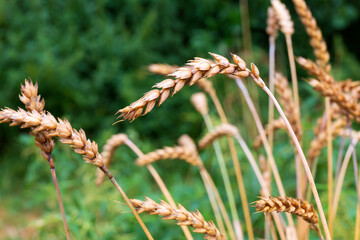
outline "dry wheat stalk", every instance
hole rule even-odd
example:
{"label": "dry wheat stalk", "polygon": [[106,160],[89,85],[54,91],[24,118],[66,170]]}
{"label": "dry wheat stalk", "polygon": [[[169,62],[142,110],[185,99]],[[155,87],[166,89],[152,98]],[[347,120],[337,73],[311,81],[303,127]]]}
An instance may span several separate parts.
{"label": "dry wheat stalk", "polygon": [[[313,162],[315,158],[317,158],[320,154],[322,149],[326,146],[327,142],[327,133],[324,128],[326,127],[326,124],[321,132],[321,130],[317,130],[316,137],[312,141],[310,145],[310,147],[307,153],[307,157],[309,165]],[[332,135],[331,138],[333,138],[338,135],[343,131],[347,124],[347,120],[343,117],[336,120],[332,122],[331,127],[331,131]]]}
{"label": "dry wheat stalk", "polygon": [[255,202],[255,207],[258,212],[264,212],[268,213],[277,212],[286,212],[297,215],[297,216],[302,217],[306,221],[311,224],[311,227],[318,228],[318,224],[319,220],[318,216],[312,204],[300,199],[295,199],[287,196],[283,197],[274,197],[271,196],[267,197],[261,197],[261,199]]}
{"label": "dry wheat stalk", "polygon": [[177,209],[170,206],[167,202],[163,201],[157,203],[146,196],[145,201],[143,201],[136,199],[132,199],[130,200],[133,205],[137,210],[138,213],[147,213],[151,215],[155,215],[162,216],[162,219],[167,220],[176,220],[178,225],[190,226],[194,228],[193,232],[204,234],[204,239],[213,240],[224,240],[225,238],[221,235],[219,231],[216,227],[213,222],[206,222],[202,215],[199,211],[194,212],[190,212],[186,210],[183,206],[179,204]]}
{"label": "dry wheat stalk", "polygon": [[[107,141],[103,148],[103,150],[101,154],[103,158],[104,165],[108,168],[110,166],[114,152],[118,146],[123,145],[127,139],[128,139],[126,134],[125,134],[119,133],[121,134],[115,134],[110,137]],[[98,168],[96,175],[96,184],[99,186],[103,183],[106,176],[104,172],[99,169]]]}
{"label": "dry wheat stalk", "polygon": [[219,74],[229,74],[236,77],[246,77],[252,74],[257,80],[259,76],[259,69],[253,64],[251,64],[251,70],[246,68],[246,64],[238,55],[233,55],[233,58],[236,64],[232,64],[224,57],[214,53],[210,53],[217,62],[213,62],[206,59],[196,57],[194,60],[190,60],[185,67],[180,68],[170,75],[176,78],[176,80],[168,79],[154,85],[157,89],[152,90],[144,94],[144,96],[130,105],[118,111],[120,120],[134,120],[141,115],[145,115],[151,111],[157,103],[158,107],[171,95],[175,94],[179,91],[186,85],[192,85],[199,81],[202,78],[209,78]]}
{"label": "dry wheat stalk", "polygon": [[201,113],[202,115],[207,114],[209,110],[208,107],[207,102],[207,98],[205,94],[201,92],[197,93],[196,93],[191,96],[191,102],[197,111]]}
{"label": "dry wheat stalk", "polygon": [[287,34],[292,35],[294,32],[294,25],[291,19],[290,13],[289,12],[285,5],[279,0],[271,0],[271,3],[278,20],[278,23],[282,32],[285,34]]}
{"label": "dry wheat stalk", "polygon": [[157,64],[152,64],[148,66],[148,70],[152,73],[160,75],[168,75],[172,73],[179,68],[179,67],[175,65],[171,65],[167,64],[155,63]]}
{"label": "dry wheat stalk", "polygon": [[207,147],[212,144],[215,140],[224,136],[233,136],[237,134],[238,132],[238,128],[233,125],[226,123],[218,126],[211,132],[210,132],[201,139],[198,143],[198,149],[201,150],[205,149]]}
{"label": "dry wheat stalk", "polygon": [[151,152],[137,158],[135,163],[140,166],[146,165],[160,160],[169,159],[180,159],[185,161],[191,164],[192,165],[198,165],[198,156],[193,152],[185,147],[183,146],[176,146],[174,147],[166,147],[162,149],[158,149],[153,152]]}
{"label": "dry wheat stalk", "polygon": [[294,5],[297,12],[310,38],[310,44],[313,48],[315,56],[316,56],[317,62],[326,72],[329,72],[331,67],[329,63],[330,55],[327,49],[326,43],[323,38],[322,33],[317,24],[316,20],[313,16],[305,1],[303,0],[293,0]]}
{"label": "dry wheat stalk", "polygon": [[[267,137],[268,136],[270,131],[272,130],[274,132],[279,129],[285,129],[286,127],[284,122],[280,117],[279,119],[275,119],[270,125],[270,123],[266,125],[265,129],[265,133]],[[253,147],[256,149],[258,149],[262,146],[263,142],[262,141],[261,136],[257,136],[254,141],[253,143]]]}

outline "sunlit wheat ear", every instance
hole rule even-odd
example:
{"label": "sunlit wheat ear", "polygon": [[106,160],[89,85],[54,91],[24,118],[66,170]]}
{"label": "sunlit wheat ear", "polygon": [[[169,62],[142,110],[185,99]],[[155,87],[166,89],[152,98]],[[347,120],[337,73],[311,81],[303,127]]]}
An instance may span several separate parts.
{"label": "sunlit wheat ear", "polygon": [[330,72],[331,66],[329,62],[330,57],[325,40],[323,38],[322,33],[317,24],[316,20],[313,16],[305,1],[303,0],[292,0],[294,4],[295,9],[299,16],[310,38],[310,44],[313,48],[314,53],[316,57],[317,62],[326,72]]}
{"label": "sunlit wheat ear", "polygon": [[[101,154],[103,158],[104,165],[108,168],[111,164],[113,155],[116,148],[124,144],[127,139],[128,139],[126,134],[123,134],[119,133],[121,134],[116,134],[110,137],[107,141],[103,148],[103,150]],[[97,169],[96,178],[96,184],[99,186],[103,183],[106,176],[104,172],[99,169]]]}
{"label": "sunlit wheat ear", "polygon": [[209,109],[208,108],[207,102],[207,98],[205,94],[201,92],[197,93],[196,93],[191,96],[191,102],[195,109],[203,115],[206,114],[208,114]]}
{"label": "sunlit wheat ear", "polygon": [[312,204],[300,199],[296,199],[289,197],[274,197],[270,196],[268,197],[261,197],[261,199],[255,202],[254,202],[256,210],[259,212],[265,212],[269,213],[274,212],[286,212],[297,215],[297,216],[301,217],[315,228],[318,228],[319,219],[317,214]]}
{"label": "sunlit wheat ear", "polygon": [[285,5],[280,1],[278,0],[271,0],[271,3],[278,20],[278,23],[282,32],[285,34],[290,34],[291,36],[294,32],[294,25],[291,19],[290,13],[289,12]]}
{"label": "sunlit wheat ear", "polygon": [[[55,142],[45,129],[44,131],[30,133],[35,136],[35,144],[41,149],[41,153],[48,163],[50,168],[51,173],[54,183],[60,210],[65,231],[66,236],[68,240],[71,239],[70,234],[63,203],[57,178],[56,176],[55,165],[52,155],[52,152],[55,146]],[[28,111],[36,111],[43,114],[44,110],[45,102],[38,93],[38,84],[33,84],[30,79],[25,81],[25,85],[21,85],[21,94],[18,96],[23,103]]]}
{"label": "sunlit wheat ear", "polygon": [[132,121],[140,116],[145,115],[151,111],[156,104],[161,105],[171,94],[172,96],[181,90],[184,86],[196,84],[201,78],[209,78],[219,74],[230,74],[239,77],[248,77],[250,70],[246,69],[246,65],[244,61],[242,61],[245,65],[240,66],[229,63],[229,60],[222,56],[214,53],[210,53],[215,60],[215,63],[206,59],[195,57],[195,59],[189,61],[185,67],[181,67],[168,76],[176,77],[177,80],[167,79],[154,85],[154,87],[159,89],[148,91],[150,92],[145,93],[143,97],[117,112],[118,115],[119,121],[128,120]]}
{"label": "sunlit wheat ear", "polygon": [[200,150],[204,149],[209,146],[216,140],[219,138],[226,136],[234,136],[239,133],[237,127],[234,126],[230,124],[222,124],[218,126],[211,132],[210,132],[201,139],[198,143],[198,149]]}
{"label": "sunlit wheat ear", "polygon": [[278,33],[279,27],[277,20],[277,17],[273,7],[268,7],[267,14],[267,22],[266,33],[270,36],[276,38]]}
{"label": "sunlit wheat ear", "polygon": [[98,151],[97,143],[86,138],[85,132],[81,129],[78,131],[72,127],[68,120],[56,119],[51,113],[41,114],[36,111],[28,112],[20,108],[16,111],[9,108],[5,108],[0,111],[0,123],[8,122],[12,126],[21,125],[21,128],[32,128],[34,132],[46,131],[52,137],[59,137],[60,142],[71,146],[75,152],[81,155],[84,161],[102,169],[120,193],[124,199],[139,223],[147,236],[148,239],[153,239],[150,233],[141,219],[129,201],[129,200],[125,193],[105,166],[102,157]]}
{"label": "sunlit wheat ear", "polygon": [[165,75],[165,76],[170,74],[177,70],[179,67],[175,65],[164,64],[156,63],[157,64],[152,64],[148,66],[148,70],[152,73],[160,75]]}
{"label": "sunlit wheat ear", "polygon": [[140,166],[146,165],[160,160],[171,159],[178,159],[183,160],[191,164],[192,165],[198,165],[198,156],[192,151],[191,151],[185,147],[181,146],[177,146],[173,147],[166,147],[162,149],[158,149],[153,152],[151,152],[137,158],[135,163]]}
{"label": "sunlit wheat ear", "polygon": [[177,221],[177,224],[180,225],[190,226],[194,228],[193,231],[197,233],[201,233],[204,234],[204,239],[214,240],[216,239],[221,240],[225,239],[220,233],[216,227],[213,222],[206,222],[202,215],[199,211],[194,212],[190,212],[183,207],[179,203],[178,208],[174,208],[164,201],[157,203],[146,196],[145,201],[143,201],[136,199],[132,199],[130,200],[133,205],[136,209],[138,213],[147,213],[151,215],[156,215],[160,216],[165,220],[173,220]]}

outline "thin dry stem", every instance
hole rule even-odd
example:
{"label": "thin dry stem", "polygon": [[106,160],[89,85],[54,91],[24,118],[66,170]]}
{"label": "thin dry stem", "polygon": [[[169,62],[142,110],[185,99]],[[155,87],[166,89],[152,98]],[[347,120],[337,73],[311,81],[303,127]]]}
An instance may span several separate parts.
{"label": "thin dry stem", "polygon": [[[270,132],[275,132],[279,129],[285,129],[286,127],[282,119],[281,118],[273,120],[271,124],[270,123],[266,125],[264,130],[266,136],[270,136]],[[262,145],[263,144],[261,136],[260,135],[256,137],[253,143],[253,147],[256,149],[260,148]],[[269,143],[270,145],[270,142]]]}
{"label": "thin dry stem", "polygon": [[167,220],[176,220],[178,225],[190,226],[194,228],[193,232],[204,234],[204,239],[215,240],[215,239],[222,240],[226,239],[220,234],[220,231],[216,227],[213,222],[206,222],[202,215],[199,211],[194,212],[190,212],[186,210],[183,206],[179,204],[178,208],[174,208],[164,201],[161,201],[159,204],[146,196],[145,201],[134,199],[132,199],[131,202],[136,209],[138,213],[147,213],[151,215],[155,215],[162,216],[162,219]]}

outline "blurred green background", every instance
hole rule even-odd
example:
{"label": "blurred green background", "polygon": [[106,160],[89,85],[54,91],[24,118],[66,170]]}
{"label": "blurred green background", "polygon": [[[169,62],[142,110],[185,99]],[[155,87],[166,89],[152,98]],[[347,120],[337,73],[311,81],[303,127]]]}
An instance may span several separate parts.
{"label": "blurred green background", "polygon": [[[158,62],[181,65],[195,56],[209,58],[208,51],[230,57],[229,52],[238,53],[248,61],[255,61],[264,79],[268,73],[268,39],[265,32],[268,1],[263,0],[249,1],[252,48],[244,53],[244,40],[248,36],[241,23],[241,13],[238,1],[202,0],[197,1],[145,0],[117,1],[104,0],[90,1],[75,0],[69,1],[52,0],[12,1],[0,0],[0,107],[23,107],[18,98],[21,83],[28,77],[39,83],[39,91],[46,102],[46,109],[56,116],[69,119],[75,129],[83,128],[89,138],[96,141],[100,148],[112,134],[124,132],[145,152],[176,144],[178,137],[185,133],[197,140],[207,132],[200,116],[194,109],[189,100],[192,93],[200,90],[196,87],[187,87],[146,116],[138,119],[132,123],[124,122],[114,125],[116,111],[136,100],[164,77],[150,74],[146,69],[149,64]],[[63,228],[49,169],[28,131],[0,124],[0,239],[64,239]],[[110,182],[106,182],[100,189],[94,185],[96,168],[87,164],[67,146],[58,143],[54,151],[55,164],[71,233],[74,239],[145,239],[144,234]],[[360,23],[360,2],[351,0],[313,0],[308,3],[323,32],[332,57],[333,73],[338,81],[348,78],[360,79],[360,35],[357,30]],[[166,161],[154,164],[167,184],[176,201],[190,210],[199,209],[207,219],[214,219],[197,169],[181,161]],[[145,168],[136,167],[133,163],[136,156],[129,150],[122,146],[116,153],[111,170],[130,198],[142,198],[147,195],[155,200],[164,198]],[[223,77],[212,79],[231,122],[237,125],[250,145],[256,132],[249,123],[250,116],[233,81]],[[322,98],[300,79],[307,75],[299,69],[299,73],[304,131],[304,147],[306,151],[313,136],[312,129],[318,116],[323,112]],[[339,209],[335,234],[352,236],[355,216],[355,196],[352,166],[349,167]],[[288,195],[295,195],[295,169],[293,165],[293,151],[286,135],[282,132],[276,135],[275,155]],[[156,239],[184,239],[181,230],[174,224],[157,219],[153,216],[144,216],[144,220]],[[307,35],[294,10],[291,1],[283,1],[289,8],[295,23],[294,48],[295,55],[313,58]],[[259,186],[245,158],[240,154],[249,201],[254,201],[259,194]],[[213,150],[209,149],[202,154],[203,160],[215,179],[222,193],[224,193]],[[324,153],[320,159],[316,181],[326,209],[326,163]],[[287,54],[283,37],[280,33],[277,43],[277,70],[288,74]],[[253,96],[260,95],[258,104],[264,123],[267,118],[267,98],[250,81],[248,85]],[[252,214],[256,235],[260,237],[263,233],[263,214]],[[231,163],[227,161],[239,209],[243,220],[241,207]],[[219,123],[214,107],[210,105],[213,121]],[[202,235],[194,234],[199,240]]]}

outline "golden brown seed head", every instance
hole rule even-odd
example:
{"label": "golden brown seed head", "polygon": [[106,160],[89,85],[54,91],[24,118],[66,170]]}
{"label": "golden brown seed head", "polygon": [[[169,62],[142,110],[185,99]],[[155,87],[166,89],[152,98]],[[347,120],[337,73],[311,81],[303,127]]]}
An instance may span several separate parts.
{"label": "golden brown seed head", "polygon": [[196,93],[191,96],[191,102],[195,108],[201,115],[205,115],[209,113],[208,112],[207,98],[205,94],[201,92],[197,93]]}

